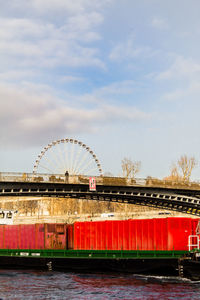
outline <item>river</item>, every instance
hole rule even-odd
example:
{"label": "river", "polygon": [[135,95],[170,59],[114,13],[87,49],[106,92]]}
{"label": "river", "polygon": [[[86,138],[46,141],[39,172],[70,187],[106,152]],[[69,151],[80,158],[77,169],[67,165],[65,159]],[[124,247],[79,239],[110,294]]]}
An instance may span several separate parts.
{"label": "river", "polygon": [[88,274],[55,272],[24,270],[0,270],[0,299],[14,299],[18,300],[27,299],[48,300],[69,299],[91,299],[89,300],[98,299],[152,299],[200,299],[200,282],[192,282],[189,280],[176,277],[166,277],[123,274],[115,273],[110,274],[102,273]]}

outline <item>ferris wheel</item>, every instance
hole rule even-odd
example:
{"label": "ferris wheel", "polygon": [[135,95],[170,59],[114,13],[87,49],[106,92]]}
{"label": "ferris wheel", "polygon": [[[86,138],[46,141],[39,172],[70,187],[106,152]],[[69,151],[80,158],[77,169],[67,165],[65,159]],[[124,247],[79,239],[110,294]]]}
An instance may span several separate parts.
{"label": "ferris wheel", "polygon": [[56,174],[60,174],[64,175],[66,172],[70,175],[84,175],[97,176],[102,175],[102,169],[99,161],[97,157],[93,151],[85,144],[80,141],[73,139],[66,138],[57,140],[50,143],[41,151],[36,160],[33,169],[33,174],[41,173]]}

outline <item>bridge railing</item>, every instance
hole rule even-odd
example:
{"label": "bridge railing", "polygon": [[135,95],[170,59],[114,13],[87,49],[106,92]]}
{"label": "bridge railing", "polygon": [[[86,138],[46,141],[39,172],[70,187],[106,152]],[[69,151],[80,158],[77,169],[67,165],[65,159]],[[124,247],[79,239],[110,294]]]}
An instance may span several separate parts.
{"label": "bridge railing", "polygon": [[[193,182],[180,180],[175,181],[167,180],[163,180],[155,178],[149,177],[145,178],[133,178],[117,177],[95,176],[97,185],[104,185],[127,186],[145,186],[173,188],[177,188],[200,189],[200,182],[198,181]],[[0,172],[0,182],[30,182],[59,183],[82,184],[89,184],[89,176],[81,175],[77,175],[66,177],[61,174],[44,174],[22,173]]]}

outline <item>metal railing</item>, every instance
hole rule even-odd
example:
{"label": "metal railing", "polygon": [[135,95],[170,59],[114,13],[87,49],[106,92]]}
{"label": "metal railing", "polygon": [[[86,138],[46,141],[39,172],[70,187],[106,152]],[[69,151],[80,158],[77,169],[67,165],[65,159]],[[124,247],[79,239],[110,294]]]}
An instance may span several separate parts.
{"label": "metal railing", "polygon": [[[143,186],[158,187],[175,188],[179,188],[200,190],[200,182],[198,181],[193,182],[180,180],[179,181],[163,180],[155,178],[150,177],[144,178],[136,178],[114,177],[100,176],[96,176],[96,184],[101,185],[129,186]],[[0,182],[40,182],[59,183],[82,184],[88,184],[90,176],[82,175],[76,175],[70,176],[66,178],[64,174],[44,174],[40,173],[36,174],[30,173],[24,173],[4,172],[0,172]]]}
{"label": "metal railing", "polygon": [[199,242],[200,244],[199,236],[197,235],[190,235],[188,238],[188,247],[190,252],[191,250],[195,249],[199,250]]}

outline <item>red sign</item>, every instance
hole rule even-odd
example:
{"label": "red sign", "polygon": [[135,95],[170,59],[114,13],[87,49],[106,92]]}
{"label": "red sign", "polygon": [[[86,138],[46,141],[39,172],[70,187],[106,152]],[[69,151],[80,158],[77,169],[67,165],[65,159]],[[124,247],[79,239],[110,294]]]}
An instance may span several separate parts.
{"label": "red sign", "polygon": [[94,177],[89,177],[89,190],[92,191],[96,191],[96,178]]}

